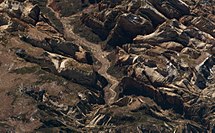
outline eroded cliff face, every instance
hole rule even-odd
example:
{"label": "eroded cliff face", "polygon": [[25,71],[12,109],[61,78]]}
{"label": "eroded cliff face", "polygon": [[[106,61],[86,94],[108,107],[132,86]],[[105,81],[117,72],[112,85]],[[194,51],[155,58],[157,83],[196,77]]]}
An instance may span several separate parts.
{"label": "eroded cliff face", "polygon": [[0,92],[1,98],[0,105],[0,132],[128,132],[214,132],[214,124],[215,53],[215,14],[213,1],[159,0],[123,0],[90,2],[87,7],[83,7],[80,1],[69,0],[65,1],[49,0],[2,0],[0,4],[0,75]]}

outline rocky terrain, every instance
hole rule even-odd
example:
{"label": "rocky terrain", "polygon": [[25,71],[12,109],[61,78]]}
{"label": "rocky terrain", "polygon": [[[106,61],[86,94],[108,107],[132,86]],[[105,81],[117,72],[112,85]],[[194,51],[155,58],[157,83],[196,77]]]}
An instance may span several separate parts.
{"label": "rocky terrain", "polygon": [[113,0],[89,1],[88,6],[83,6],[81,1],[69,0],[0,0],[0,94],[1,98],[0,105],[0,133],[9,132],[14,133],[33,132],[42,133],[81,132],[134,133],[141,132],[188,133],[215,132],[215,1],[211,0]]}

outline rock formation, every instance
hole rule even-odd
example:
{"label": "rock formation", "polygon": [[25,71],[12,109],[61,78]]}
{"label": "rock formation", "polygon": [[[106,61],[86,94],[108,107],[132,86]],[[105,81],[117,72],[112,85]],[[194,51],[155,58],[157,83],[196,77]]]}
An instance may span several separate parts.
{"label": "rock formation", "polygon": [[81,1],[70,0],[66,1],[48,0],[2,0],[0,4],[0,87],[0,95],[2,99],[0,103],[0,132],[166,132],[215,132],[214,106],[215,70],[215,2],[208,0],[113,0],[90,1],[83,7]]}

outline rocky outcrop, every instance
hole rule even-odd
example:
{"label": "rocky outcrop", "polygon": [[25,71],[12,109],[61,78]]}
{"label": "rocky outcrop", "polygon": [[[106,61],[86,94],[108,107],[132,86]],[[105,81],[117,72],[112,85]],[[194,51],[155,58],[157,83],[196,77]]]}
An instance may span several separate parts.
{"label": "rocky outcrop", "polygon": [[78,63],[78,62],[71,58],[65,57],[60,55],[48,53],[45,54],[45,57],[34,57],[28,54],[24,51],[23,50],[19,50],[15,53],[19,56],[27,61],[38,64],[43,68],[57,75],[59,75],[67,79],[80,84],[91,86],[96,86],[97,82],[97,75],[92,66],[91,65]]}
{"label": "rocky outcrop", "polygon": [[208,33],[214,37],[215,37],[215,23],[206,18],[202,17],[197,17],[195,18],[190,22],[194,25],[194,26],[200,29],[200,30],[205,32]]}
{"label": "rocky outcrop", "polygon": [[26,42],[31,44],[32,45],[36,47],[42,48],[47,51],[58,54],[61,54],[65,56],[71,57],[75,59],[80,62],[85,63],[92,64],[93,62],[92,56],[90,52],[88,52],[81,47],[82,46],[77,45],[72,42],[59,40],[55,39],[45,38],[44,40],[40,41],[41,40],[36,40],[30,37],[22,36],[21,39]]}
{"label": "rocky outcrop", "polygon": [[40,12],[40,8],[36,5],[31,4],[33,3],[28,3],[16,1],[5,0],[4,2],[0,4],[0,9],[4,11],[8,12],[8,14],[14,17],[19,18],[30,24],[35,25],[39,20]]}
{"label": "rocky outcrop", "polygon": [[155,8],[149,3],[145,2],[147,3],[144,3],[140,6],[142,7],[139,7],[138,11],[137,11],[139,15],[144,16],[142,17],[146,16],[151,20],[153,25],[156,26],[162,23],[166,20],[168,19]]}
{"label": "rocky outcrop", "polygon": [[21,18],[23,20],[28,23],[35,25],[36,25],[36,24],[39,20],[40,12],[40,8],[36,5],[26,4],[26,5],[23,10],[23,12]]}
{"label": "rocky outcrop", "polygon": [[92,18],[90,18],[87,14],[82,16],[82,21],[84,21],[85,25],[93,29],[93,33],[94,32],[99,35],[100,38],[104,40],[106,37],[107,39],[108,34],[108,30],[104,28],[104,24],[101,22]]}
{"label": "rocky outcrop", "polygon": [[[110,12],[108,9],[104,9],[99,16],[102,15],[102,21],[98,18],[100,17],[90,15],[83,22],[94,31],[99,31],[98,35],[101,36],[103,40],[106,39],[107,34],[109,34],[106,41],[108,45],[117,46],[117,45],[121,45],[125,43],[131,43],[133,38],[134,38],[138,35],[142,35],[149,34],[155,29],[152,27],[156,27],[167,20],[167,18],[171,19],[175,18],[178,19],[184,15],[186,15],[190,14],[190,10],[187,4],[186,4],[180,0],[168,1],[169,0],[161,1],[155,1],[148,0],[144,1],[133,1],[129,2],[127,7],[115,6]],[[101,32],[97,29],[99,29],[104,30],[105,28],[107,32]],[[108,21],[109,26],[106,26]],[[130,27],[134,27],[131,30]],[[106,13],[109,15],[104,15]],[[89,24],[89,20],[90,22],[92,24]],[[126,12],[130,12],[129,14]]]}
{"label": "rocky outcrop", "polygon": [[5,129],[12,132],[166,132],[214,132],[214,110],[215,62],[214,13],[214,2],[209,1],[167,0],[100,0],[96,5],[93,1],[89,1],[89,5],[81,8],[81,1],[45,1],[5,0],[4,2],[0,1],[0,18],[0,71],[2,76],[0,80],[0,95],[2,99],[0,109],[0,130]]}
{"label": "rocky outcrop", "polygon": [[167,17],[172,19],[173,18],[179,18],[190,13],[190,9],[189,9],[188,5],[186,5],[183,1],[179,0],[163,0],[165,1],[159,0],[149,0],[155,7],[156,8]]}
{"label": "rocky outcrop", "polygon": [[184,27],[176,20],[174,19],[172,20],[166,21],[166,22],[159,26],[157,30],[154,32],[146,36],[143,36],[139,35],[135,38],[134,39],[134,43],[149,43],[153,44],[166,42],[171,41],[173,41],[181,43],[184,45],[187,45],[189,41],[189,37],[186,36],[183,32]]}
{"label": "rocky outcrop", "polygon": [[151,23],[146,19],[142,17],[137,16],[133,14],[122,14],[119,18],[116,24],[116,25],[113,30],[110,34],[108,38],[107,39],[107,44],[114,46],[115,46],[126,43],[127,42],[132,42],[132,39],[137,35],[141,35],[148,34],[153,31],[153,27]]}

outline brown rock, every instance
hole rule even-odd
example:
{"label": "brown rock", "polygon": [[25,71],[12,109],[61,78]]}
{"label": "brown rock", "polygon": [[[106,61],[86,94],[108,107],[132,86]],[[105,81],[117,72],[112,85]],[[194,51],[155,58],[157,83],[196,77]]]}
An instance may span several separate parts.
{"label": "brown rock", "polygon": [[186,5],[183,1],[179,0],[164,0],[166,1],[158,0],[147,0],[154,5],[156,9],[162,13],[167,17],[172,19],[173,18],[179,18],[183,16],[181,15],[185,15],[190,13],[190,11],[188,5]]}
{"label": "brown rock", "polygon": [[26,4],[23,10],[23,12],[21,18],[23,20],[31,24],[36,25],[37,22],[39,21],[40,9],[37,5],[27,4]]}
{"label": "brown rock", "polygon": [[208,33],[214,37],[215,37],[215,23],[208,19],[204,17],[197,17],[192,20],[192,24],[201,30],[207,33]]}
{"label": "brown rock", "polygon": [[147,43],[151,44],[156,45],[160,43],[172,41],[178,42],[184,44],[182,45],[187,45],[189,41],[189,37],[187,35],[183,34],[183,28],[186,28],[176,20],[174,19],[167,21],[158,27],[158,29],[154,32],[148,35],[142,36],[144,35],[139,35],[135,38],[134,39],[134,43]]}
{"label": "brown rock", "polygon": [[134,14],[128,13],[130,14],[122,14],[119,18],[116,25],[109,36],[107,40],[107,44],[114,46],[120,45],[127,42],[131,42],[134,37],[138,35],[142,35],[151,33],[153,31],[153,27],[151,23],[146,19],[142,17],[138,16]]}
{"label": "brown rock", "polygon": [[153,25],[156,26],[159,24],[160,24],[167,20],[167,18],[154,8],[151,4],[147,3],[143,3],[145,4],[141,6],[138,10],[138,14],[143,17],[146,16],[151,20]]}
{"label": "brown rock", "polygon": [[182,44],[174,42],[166,42],[159,45],[162,47],[170,50],[171,50],[175,51],[180,52],[184,47]]}

